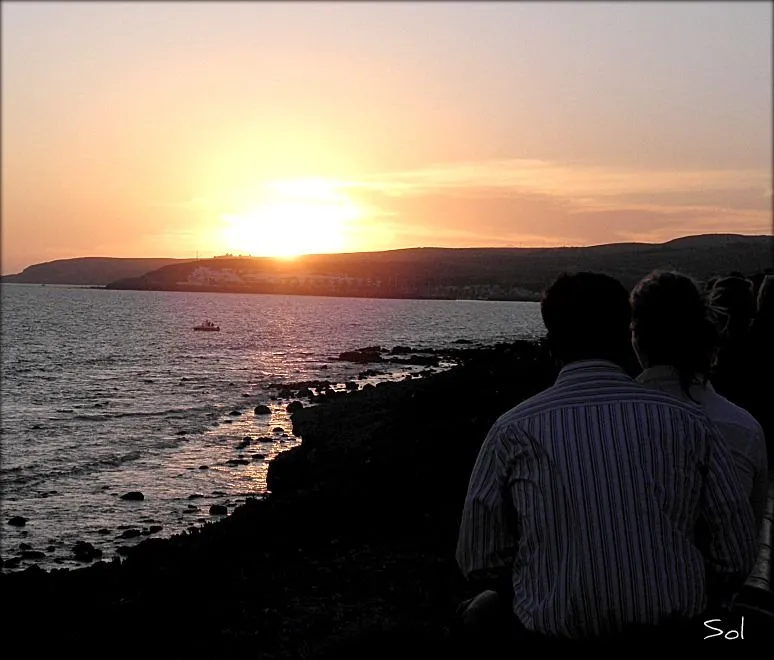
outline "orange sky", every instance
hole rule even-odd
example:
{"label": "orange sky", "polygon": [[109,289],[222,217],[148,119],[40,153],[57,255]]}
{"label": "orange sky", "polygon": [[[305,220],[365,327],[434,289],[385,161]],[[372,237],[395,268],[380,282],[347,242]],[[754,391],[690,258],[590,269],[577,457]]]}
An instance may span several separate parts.
{"label": "orange sky", "polygon": [[579,245],[632,240],[655,241],[704,232],[771,233],[772,183],[772,6],[768,3],[373,3],[2,3],[2,273],[17,272],[31,263],[78,256],[211,256],[225,252],[280,255],[301,252],[375,250],[417,246],[506,246]]}

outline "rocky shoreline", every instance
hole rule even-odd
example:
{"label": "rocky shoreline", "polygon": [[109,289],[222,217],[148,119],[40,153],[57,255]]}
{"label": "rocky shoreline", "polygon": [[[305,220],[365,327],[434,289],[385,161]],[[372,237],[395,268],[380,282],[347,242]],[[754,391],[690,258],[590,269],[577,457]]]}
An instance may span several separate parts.
{"label": "rocky shoreline", "polygon": [[[452,653],[445,634],[455,605],[470,594],[457,569],[453,557],[459,518],[469,475],[480,445],[493,421],[511,406],[551,384],[556,372],[541,345],[525,341],[479,349],[463,348],[444,355],[459,364],[441,373],[347,391],[330,390],[314,396],[319,406],[297,407],[292,414],[293,432],[303,438],[302,444],[276,457],[268,472],[269,498],[249,500],[223,520],[168,539],[149,538],[133,548],[123,560],[95,563],[82,569],[45,572],[35,568],[0,576],[0,592],[9,607],[3,617],[7,643],[17,639],[33,658],[50,649],[61,655],[143,655],[183,658],[298,658],[391,657],[408,651],[442,657]],[[284,387],[296,396],[305,387]]]}

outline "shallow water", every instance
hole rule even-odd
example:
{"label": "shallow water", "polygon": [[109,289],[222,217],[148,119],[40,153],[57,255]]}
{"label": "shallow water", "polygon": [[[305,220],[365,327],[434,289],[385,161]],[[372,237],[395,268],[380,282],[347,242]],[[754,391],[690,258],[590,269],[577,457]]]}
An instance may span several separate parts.
{"label": "shallow water", "polygon": [[[73,565],[71,549],[76,540],[87,540],[103,551],[105,559],[146,537],[121,538],[127,527],[147,532],[152,524],[164,527],[156,536],[168,536],[210,519],[209,505],[225,504],[230,510],[248,497],[263,494],[268,464],[274,455],[297,444],[283,402],[272,401],[268,383],[322,379],[344,384],[371,366],[337,361],[338,353],[369,345],[444,348],[463,338],[482,344],[541,336],[543,330],[537,303],[458,301],[387,300],[234,294],[115,291],[91,288],[2,284],[2,382],[0,403],[2,518],[2,558],[18,556],[22,542],[47,556],[20,562],[19,569],[35,562],[45,568]],[[369,380],[399,378],[422,367],[392,367],[389,373]],[[207,317],[221,326],[221,332],[195,332],[191,329]],[[145,494],[143,502],[123,501],[119,496],[135,489]],[[272,415],[256,416],[252,409],[260,403],[271,405]],[[19,515],[29,519],[24,527],[9,526],[8,518]],[[236,447],[248,435],[253,441],[242,450]],[[226,464],[242,455],[248,465]]]}

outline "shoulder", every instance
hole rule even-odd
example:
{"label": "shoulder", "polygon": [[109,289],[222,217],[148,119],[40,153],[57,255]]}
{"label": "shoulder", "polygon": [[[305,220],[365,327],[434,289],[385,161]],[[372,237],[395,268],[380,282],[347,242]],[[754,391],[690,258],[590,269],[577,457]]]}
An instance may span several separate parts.
{"label": "shoulder", "polygon": [[751,413],[744,408],[734,403],[718,393],[713,391],[712,395],[713,413],[712,418],[716,418],[718,422],[726,422],[742,428],[755,435],[763,436],[763,430],[761,425]]}

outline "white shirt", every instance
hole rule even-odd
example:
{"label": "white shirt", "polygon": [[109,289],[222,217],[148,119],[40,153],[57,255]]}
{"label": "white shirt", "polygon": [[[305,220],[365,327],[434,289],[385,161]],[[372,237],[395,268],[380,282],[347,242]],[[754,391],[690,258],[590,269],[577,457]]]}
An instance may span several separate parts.
{"label": "white shirt", "polygon": [[736,405],[716,392],[709,381],[704,386],[699,382],[694,382],[689,389],[690,399],[685,393],[680,385],[678,371],[673,366],[659,365],[644,370],[636,379],[639,382],[658,389],[688,402],[695,402],[718,428],[727,444],[733,458],[740,481],[744,490],[750,498],[758,529],[760,528],[765,510],[768,492],[767,453],[763,429],[756,419],[746,410]]}

